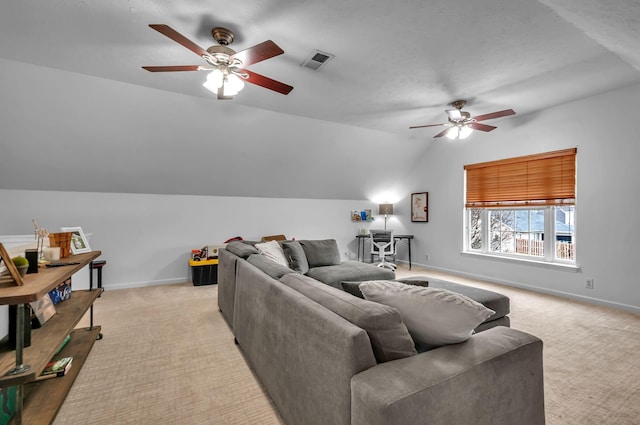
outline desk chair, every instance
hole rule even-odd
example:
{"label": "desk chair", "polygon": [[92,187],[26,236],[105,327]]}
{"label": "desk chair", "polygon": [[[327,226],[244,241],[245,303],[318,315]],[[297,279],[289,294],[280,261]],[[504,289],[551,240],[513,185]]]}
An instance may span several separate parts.
{"label": "desk chair", "polygon": [[392,230],[374,230],[370,230],[371,255],[378,255],[380,262],[376,265],[379,267],[388,268],[395,272],[396,266],[394,263],[385,261],[387,256],[395,256],[395,242]]}

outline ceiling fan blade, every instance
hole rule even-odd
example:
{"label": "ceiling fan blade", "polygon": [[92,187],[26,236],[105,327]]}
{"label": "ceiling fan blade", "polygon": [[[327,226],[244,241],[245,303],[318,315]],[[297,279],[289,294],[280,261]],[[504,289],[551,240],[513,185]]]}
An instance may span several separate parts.
{"label": "ceiling fan blade", "polygon": [[192,51],[201,57],[210,55],[206,50],[197,45],[193,42],[167,25],[161,24],[150,24],[148,26]]}
{"label": "ceiling fan blade", "polygon": [[477,121],[481,121],[491,119],[493,119],[505,116],[515,115],[515,111],[511,109],[506,109],[508,110],[504,110],[487,114],[481,115],[475,117],[473,118]]}
{"label": "ceiling fan blade", "polygon": [[241,61],[243,66],[247,66],[279,55],[285,52],[276,44],[270,40],[266,41],[241,51],[231,56],[231,59],[237,58]]}
{"label": "ceiling fan blade", "polygon": [[410,129],[422,128],[438,126],[447,125],[447,123],[442,123],[440,124],[432,124],[428,125],[414,126],[408,128]]}
{"label": "ceiling fan blade", "polygon": [[272,79],[251,71],[244,69],[240,69],[237,71],[248,75],[248,77],[245,81],[249,82],[280,93],[286,95],[293,90],[293,87],[288,85]]}
{"label": "ceiling fan blade", "polygon": [[466,125],[476,130],[488,132],[493,130],[497,128],[497,127],[479,123],[475,122],[472,122]]}
{"label": "ceiling fan blade", "polygon": [[143,66],[142,68],[151,72],[166,72],[187,71],[195,71],[206,70],[206,68],[198,65],[186,65],[182,66]]}
{"label": "ceiling fan blade", "polygon": [[462,115],[460,110],[458,109],[454,109],[450,110],[446,110],[447,115],[448,113],[449,119],[454,121],[462,119]]}
{"label": "ceiling fan blade", "polygon": [[443,136],[448,132],[450,128],[448,128],[439,133],[434,136],[434,138],[438,138]]}

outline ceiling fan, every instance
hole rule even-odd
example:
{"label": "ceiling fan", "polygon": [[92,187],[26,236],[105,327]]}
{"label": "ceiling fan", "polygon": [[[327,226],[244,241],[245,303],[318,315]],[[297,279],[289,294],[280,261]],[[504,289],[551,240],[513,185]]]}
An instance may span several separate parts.
{"label": "ceiling fan", "polygon": [[480,123],[479,121],[483,121],[507,116],[514,115],[515,111],[509,109],[472,117],[468,112],[462,111],[462,108],[467,104],[466,100],[457,100],[449,104],[456,109],[446,110],[449,122],[445,123],[416,126],[409,127],[412,129],[439,126],[447,126],[447,128],[433,137],[438,138],[446,135],[449,139],[464,139],[470,135],[474,130],[478,130],[488,132],[493,130],[497,127]]}
{"label": "ceiling fan", "polygon": [[270,39],[247,49],[237,52],[227,46],[234,41],[234,33],[228,29],[220,27],[213,28],[211,32],[213,37],[219,45],[214,45],[205,50],[169,26],[162,24],[149,24],[150,27],[185,47],[204,59],[208,65],[153,66],[143,66],[142,68],[152,72],[210,71],[210,72],[203,86],[216,94],[218,99],[232,99],[244,86],[244,81],[287,95],[293,87],[246,69],[245,67],[279,55],[285,52]]}

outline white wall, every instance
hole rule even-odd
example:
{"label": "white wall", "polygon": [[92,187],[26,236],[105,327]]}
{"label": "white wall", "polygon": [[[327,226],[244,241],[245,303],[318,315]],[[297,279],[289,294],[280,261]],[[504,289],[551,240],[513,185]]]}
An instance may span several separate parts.
{"label": "white wall", "polygon": [[[350,211],[374,207],[373,203],[365,201],[222,197],[179,195],[156,195],[0,190],[1,205],[13,207],[3,209],[0,219],[0,235],[29,234],[33,232],[32,218],[41,226],[55,232],[62,226],[81,226],[86,233],[92,233],[90,244],[92,249],[102,251],[102,258],[108,262],[103,271],[103,285],[106,290],[147,285],[190,281],[189,256],[192,248],[221,243],[236,235],[253,241],[265,235],[284,233],[287,237],[301,239],[336,238],[344,259],[355,259],[357,246],[354,236],[360,226],[350,220]],[[0,312],[0,329],[6,333],[6,313]]]}
{"label": "white wall", "polygon": [[30,219],[35,219],[40,226],[56,232],[62,226],[81,226],[85,232],[92,233],[90,244],[92,249],[101,250],[108,265],[103,270],[104,288],[114,288],[183,281],[190,279],[188,261],[191,249],[222,242],[234,236],[254,240],[266,235],[283,233],[296,239],[336,238],[344,257],[354,259],[356,254],[356,244],[354,239],[358,226],[350,220],[350,211],[355,209],[374,208],[373,203],[365,201],[224,197],[181,195],[158,195],[0,190],[3,205],[14,205],[4,210],[0,219],[0,234],[29,234],[34,230]]}
{"label": "white wall", "polygon": [[[474,134],[467,141],[438,140],[412,172],[408,192],[429,191],[429,223],[408,223],[408,230],[416,235],[416,259],[421,263],[434,267],[505,283],[592,301],[640,312],[640,293],[635,265],[640,237],[640,228],[635,221],[640,205],[638,186],[640,182],[640,144],[634,125],[634,113],[640,109],[640,84],[623,90],[604,94],[547,110],[540,114],[507,118],[496,122],[498,129],[488,134]],[[461,255],[463,247],[463,165],[578,146],[577,158],[576,255],[581,272],[572,272]],[[592,291],[585,288],[586,279],[595,279],[595,287]],[[399,201],[409,207],[409,198]],[[430,262],[425,261],[426,253],[430,254]]]}

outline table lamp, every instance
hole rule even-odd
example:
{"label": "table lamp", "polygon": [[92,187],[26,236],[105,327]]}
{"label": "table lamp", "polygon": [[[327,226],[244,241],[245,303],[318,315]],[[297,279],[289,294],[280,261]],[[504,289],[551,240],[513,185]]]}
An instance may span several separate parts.
{"label": "table lamp", "polygon": [[385,203],[383,204],[379,204],[379,209],[378,214],[382,215],[384,214],[385,221],[384,230],[386,231],[387,220],[388,216],[393,214],[393,204],[389,203]]}

